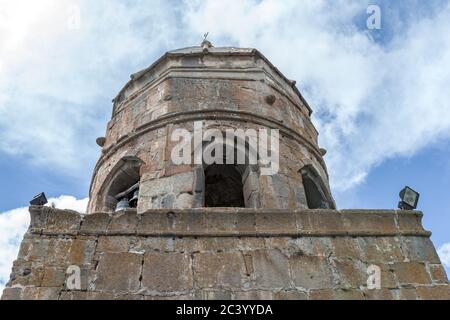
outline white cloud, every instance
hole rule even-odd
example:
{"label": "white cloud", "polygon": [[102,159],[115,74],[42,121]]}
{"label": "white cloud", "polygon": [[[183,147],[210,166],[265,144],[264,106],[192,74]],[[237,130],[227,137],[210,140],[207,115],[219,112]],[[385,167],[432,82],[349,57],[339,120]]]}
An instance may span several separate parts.
{"label": "white cloud", "polygon": [[448,275],[450,276],[450,243],[446,243],[439,247],[437,251],[443,265],[446,267]]}
{"label": "white cloud", "polygon": [[[13,262],[17,257],[20,244],[30,222],[30,218],[28,208],[24,207],[0,213],[0,258],[0,293],[9,279]],[[49,199],[49,203],[53,203],[57,209],[69,209],[84,213],[86,210],[88,199],[77,200],[77,199],[71,196],[59,196],[61,197]]]}
{"label": "white cloud", "polygon": [[258,48],[290,78],[298,80],[300,88],[315,111],[314,120],[320,133],[320,143],[329,151],[326,158],[334,188],[339,192],[359,184],[374,166],[389,158],[396,156],[409,156],[428,145],[450,136],[450,92],[447,87],[450,82],[450,38],[447,33],[450,28],[450,4],[437,12],[432,18],[410,15],[415,19],[409,24],[402,24],[391,21],[383,21],[391,24],[395,30],[393,39],[388,43],[375,42],[367,31],[359,29],[352,23],[357,19],[365,21],[367,2],[355,1],[280,1],[273,0],[228,2],[211,1],[195,1],[186,16],[186,23],[195,31],[208,30],[217,41],[226,44],[231,41],[241,46]]}
{"label": "white cloud", "polygon": [[[86,0],[28,0],[12,1],[0,0],[0,91],[0,151],[19,156],[26,156],[32,164],[50,166],[60,169],[62,173],[76,175],[92,164],[99,155],[99,150],[95,144],[95,137],[103,135],[112,109],[111,100],[126,81],[130,74],[150,64],[160,54],[163,48],[169,47],[177,29],[175,21],[174,6],[163,0],[125,2],[102,0],[93,2]],[[72,29],[73,5],[80,11],[80,29]]]}
{"label": "white cloud", "polygon": [[[236,45],[258,48],[289,77],[298,81],[300,89],[314,109],[314,121],[320,133],[320,144],[329,150],[326,158],[334,191],[343,191],[360,183],[374,166],[391,157],[409,156],[426,146],[450,136],[450,92],[447,88],[450,78],[450,6],[422,15],[414,13],[415,7],[409,7],[412,23],[393,22],[399,14],[390,12],[382,16],[384,25],[390,24],[394,32],[388,43],[375,42],[368,31],[357,27],[354,21],[365,21],[368,1],[298,1],[294,0],[200,1],[165,1],[161,0],[124,2],[73,0],[8,1],[0,0],[0,136],[0,151],[27,157],[32,163],[63,169],[64,173],[77,175],[92,165],[100,152],[94,142],[96,136],[103,135],[111,109],[110,101],[126,81],[128,75],[150,64],[165,50],[198,43],[202,34],[208,30],[215,45]],[[70,6],[76,4],[80,9],[80,30],[68,29]]]}

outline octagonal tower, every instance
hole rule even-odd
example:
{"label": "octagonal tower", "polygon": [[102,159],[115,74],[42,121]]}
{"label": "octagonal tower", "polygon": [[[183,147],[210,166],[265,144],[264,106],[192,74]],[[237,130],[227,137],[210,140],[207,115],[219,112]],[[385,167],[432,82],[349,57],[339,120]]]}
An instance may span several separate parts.
{"label": "octagonal tower", "polygon": [[[240,207],[274,209],[315,208],[336,208],[330,191],[327,171],[323,158],[325,150],[319,148],[317,140],[318,134],[311,121],[311,109],[298,90],[294,81],[289,80],[258,51],[253,49],[223,47],[215,48],[206,40],[199,46],[176,50],[168,52],[149,67],[132,75],[130,80],[113,101],[113,112],[111,121],[107,125],[106,137],[97,139],[97,143],[102,147],[102,154],[95,168],[91,184],[88,213],[117,211],[128,206],[137,207],[138,212],[159,208]],[[212,128],[224,133],[228,130],[241,130],[258,133],[260,129],[277,130],[279,138],[278,170],[273,174],[262,174],[261,170],[265,165],[257,154],[257,163],[246,162],[241,165],[193,163],[175,164],[171,156],[173,149],[179,141],[173,140],[173,131],[183,129],[194,137],[199,124],[203,133]],[[247,154],[253,146],[248,135],[245,145]]]}

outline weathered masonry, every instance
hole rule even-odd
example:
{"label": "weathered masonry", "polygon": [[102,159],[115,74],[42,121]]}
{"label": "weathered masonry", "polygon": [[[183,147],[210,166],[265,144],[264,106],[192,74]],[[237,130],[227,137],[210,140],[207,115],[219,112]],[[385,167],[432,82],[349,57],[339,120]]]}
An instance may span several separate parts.
{"label": "weathered masonry", "polygon": [[[97,138],[102,153],[93,173],[87,214],[36,206],[30,206],[31,221],[2,299],[407,299],[450,299],[450,288],[446,274],[430,238],[431,233],[423,229],[420,212],[384,210],[337,210],[330,190],[324,158],[326,151],[318,146],[318,134],[311,121],[311,109],[298,90],[294,81],[289,80],[255,49],[214,48],[207,40],[200,46],[168,52],[148,68],[133,75],[114,100],[112,119],[108,124],[105,137]],[[242,148],[244,164],[208,163],[176,164],[171,156],[176,144],[171,138],[176,130],[183,129],[194,137],[196,133],[196,124],[200,123],[203,130],[214,129],[219,132],[270,129],[279,131],[279,170],[270,176],[262,173],[265,164],[259,152],[254,164],[246,156],[252,149],[251,136],[246,137]]]}
{"label": "weathered masonry", "polygon": [[[216,48],[205,46],[170,51],[147,69],[132,75],[131,79],[114,100],[112,120],[108,123],[106,137],[98,139],[103,151],[95,169],[91,186],[88,213],[99,212],[113,212],[123,196],[128,200],[134,196],[138,186],[136,207],[139,213],[152,209],[165,208],[232,207],[285,209],[306,208],[335,208],[328,182],[328,176],[323,158],[325,151],[317,145],[317,132],[310,121],[311,110],[292,81],[287,79],[256,49]],[[171,158],[171,152],[176,142],[170,141],[174,130],[185,129],[194,134],[194,124],[197,120],[201,122],[204,132],[209,129],[216,129],[223,133],[231,129],[256,130],[263,128],[278,129],[280,133],[279,172],[275,175],[261,175],[259,164],[227,165],[223,164],[207,165],[175,165]],[[220,194],[220,200],[213,197]],[[120,194],[128,190],[129,194]]]}
{"label": "weathered masonry", "polygon": [[[418,212],[345,210],[267,210],[219,208],[167,210],[152,210],[139,214],[133,209],[123,211],[115,215],[100,213],[86,215],[43,207],[30,207],[31,225],[22,243],[18,259],[14,263],[11,279],[3,294],[3,299],[450,299],[450,290],[446,275],[427,232],[421,226],[422,214]],[[80,290],[69,290],[66,284],[68,267],[76,265],[80,268]],[[380,267],[380,289],[369,289],[367,285],[369,267]]]}

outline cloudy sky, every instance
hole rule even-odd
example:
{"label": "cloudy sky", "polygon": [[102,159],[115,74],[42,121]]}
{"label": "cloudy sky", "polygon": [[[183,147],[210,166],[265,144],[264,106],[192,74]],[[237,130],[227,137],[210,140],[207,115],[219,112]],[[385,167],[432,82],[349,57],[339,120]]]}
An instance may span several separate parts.
{"label": "cloudy sky", "polygon": [[273,0],[144,1],[82,0],[0,0],[0,289],[9,276],[11,265],[28,224],[27,203],[32,196],[44,190],[60,208],[84,209],[92,170],[100,152],[94,141],[96,137],[104,135],[106,124],[111,114],[111,100],[133,73],[146,67],[168,50],[199,44],[205,31],[215,46],[256,47],[289,78],[297,80],[297,85],[314,110],[313,120],[320,133],[320,145],[329,151],[326,157],[333,191],[339,208],[396,208],[399,190],[407,184],[421,193],[419,209],[424,211],[424,226],[433,232],[433,240],[444,262],[450,269],[450,36],[450,3],[446,1],[370,1],[381,9],[381,29],[367,29],[369,1]]}

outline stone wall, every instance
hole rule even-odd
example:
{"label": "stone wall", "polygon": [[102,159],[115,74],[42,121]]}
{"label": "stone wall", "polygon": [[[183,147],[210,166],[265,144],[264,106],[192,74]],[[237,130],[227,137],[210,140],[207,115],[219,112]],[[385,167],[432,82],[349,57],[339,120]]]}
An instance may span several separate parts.
{"label": "stone wall", "polygon": [[[277,210],[221,209],[152,210],[139,214],[131,210],[112,215],[101,213],[82,215],[72,211],[58,210],[45,207],[30,207],[31,225],[22,242],[18,258],[14,263],[10,280],[1,299],[288,299],[450,299],[450,288],[447,277],[430,239],[430,234],[421,227],[421,212],[345,210]],[[76,291],[66,288],[67,271],[70,266],[79,266],[81,285]],[[381,272],[381,289],[367,289],[368,267],[376,265]]]}

